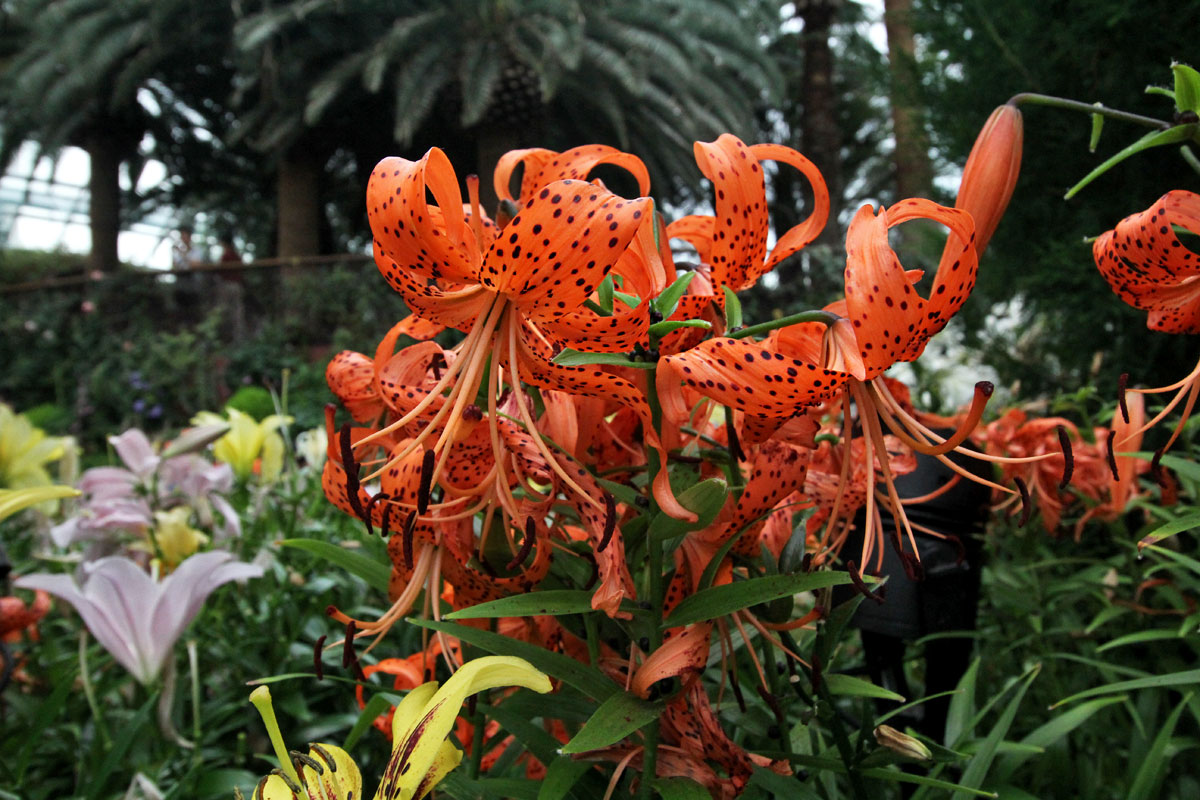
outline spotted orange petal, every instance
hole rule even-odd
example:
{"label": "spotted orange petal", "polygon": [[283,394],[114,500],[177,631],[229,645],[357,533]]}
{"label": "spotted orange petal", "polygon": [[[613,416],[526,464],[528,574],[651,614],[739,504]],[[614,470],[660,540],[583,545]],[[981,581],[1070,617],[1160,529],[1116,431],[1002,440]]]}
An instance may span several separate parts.
{"label": "spotted orange petal", "polygon": [[[845,279],[847,313],[855,329],[867,378],[873,378],[898,361],[912,361],[920,355],[929,339],[943,328],[966,300],[974,285],[977,268],[977,257],[974,247],[974,224],[966,212],[941,206],[925,199],[907,199],[877,213],[868,205],[861,208],[852,221],[847,236],[847,261]],[[915,280],[919,278],[908,273],[888,244],[887,229],[918,217],[945,224],[964,244],[961,249],[952,248],[944,253],[927,300],[916,291]]]}
{"label": "spotted orange petal", "polygon": [[563,180],[546,186],[531,199],[505,229],[486,254],[481,271],[481,283],[491,290],[509,296],[529,318],[538,321],[558,318],[580,307],[614,266],[651,210],[653,204],[647,197],[628,201],[590,183]]}
{"label": "spotted orange petal", "polygon": [[1191,250],[1180,241],[1173,228],[1177,224],[1192,233],[1200,233],[1200,195],[1176,189],[1163,195],[1151,208],[1122,220],[1113,230],[1105,232],[1093,243],[1093,254],[1098,268],[1115,293],[1131,306],[1150,312],[1147,323],[1150,329],[1173,333],[1200,333],[1200,283],[1194,279],[1200,272],[1200,255]]}
{"label": "spotted orange petal", "polygon": [[[498,197],[516,202],[526,200],[540,188],[557,180],[570,179],[586,180],[594,168],[602,164],[608,164],[623,168],[637,180],[639,194],[645,197],[649,192],[649,175],[643,162],[638,157],[606,145],[585,145],[561,153],[541,148],[534,148],[511,151],[502,156],[497,165],[494,175],[494,187]],[[519,164],[524,166],[519,199],[511,196],[511,180],[513,172]]]}

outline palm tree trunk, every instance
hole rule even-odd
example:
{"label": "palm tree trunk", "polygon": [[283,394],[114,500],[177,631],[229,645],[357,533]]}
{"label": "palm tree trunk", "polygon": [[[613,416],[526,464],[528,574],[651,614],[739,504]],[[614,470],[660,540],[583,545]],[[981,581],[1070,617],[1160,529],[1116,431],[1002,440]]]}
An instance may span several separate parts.
{"label": "palm tree trunk", "polygon": [[919,100],[919,77],[916,67],[914,38],[911,24],[912,0],[884,0],[884,19],[887,36],[892,81],[891,96],[893,131],[895,142],[894,162],[896,171],[896,185],[899,198],[927,196],[932,184],[932,167],[929,155],[929,141],[924,126],[924,116]]}
{"label": "palm tree trunk", "polygon": [[802,44],[804,69],[801,82],[801,150],[821,171],[829,191],[831,204],[829,222],[818,237],[816,242],[839,248],[843,242],[840,227],[837,222],[841,192],[840,148],[841,134],[838,124],[833,68],[833,56],[829,41],[832,25],[840,0],[809,0],[796,3],[796,12],[803,20]]}
{"label": "palm tree trunk", "polygon": [[321,218],[319,192],[320,161],[300,148],[294,148],[281,159],[277,175],[277,256],[285,258],[311,256],[320,254],[320,240]]}
{"label": "palm tree trunk", "polygon": [[121,161],[120,143],[110,135],[98,131],[90,134],[86,140],[86,149],[90,158],[89,195],[89,220],[91,236],[91,249],[88,261],[90,269],[105,272],[114,271],[118,266],[118,237],[120,229],[120,198],[119,169]]}

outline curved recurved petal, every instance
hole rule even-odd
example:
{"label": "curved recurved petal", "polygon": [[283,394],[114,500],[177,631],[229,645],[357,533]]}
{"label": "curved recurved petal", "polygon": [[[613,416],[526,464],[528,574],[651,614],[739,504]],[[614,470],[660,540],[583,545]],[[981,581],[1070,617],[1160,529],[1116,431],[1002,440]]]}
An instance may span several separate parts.
{"label": "curved recurved petal", "polygon": [[600,315],[584,305],[556,319],[543,321],[538,325],[544,333],[558,344],[580,351],[616,353],[630,351],[637,345],[648,346],[649,336],[649,299],[645,299],[635,308],[630,308],[618,300],[614,302],[613,313],[608,316]]}
{"label": "curved recurved petal", "polygon": [[[694,147],[695,156],[702,173],[713,183],[715,195],[715,216],[711,234],[709,262],[712,268],[712,280],[715,286],[727,286],[736,292],[751,285],[761,271],[766,248],[769,223],[763,172],[757,159],[741,140],[730,134],[723,134],[713,143],[695,142]],[[715,300],[723,306],[724,294],[717,290]]]}
{"label": "curved recurved petal", "polygon": [[346,350],[338,353],[332,358],[326,368],[325,376],[330,389],[347,409],[356,421],[365,422],[378,416],[383,408],[383,402],[379,395],[375,381],[375,362],[362,353]]}
{"label": "curved recurved petal", "polygon": [[[502,156],[497,165],[494,176],[494,185],[498,197],[516,202],[525,202],[540,188],[555,181],[566,179],[586,180],[593,169],[602,164],[608,164],[625,169],[637,180],[639,195],[646,196],[649,192],[649,175],[643,162],[636,156],[606,145],[584,145],[561,153],[539,148],[511,151]],[[511,176],[518,164],[525,164],[519,199],[511,196]]]}
{"label": "curved recurved petal", "polygon": [[490,290],[508,295],[529,318],[538,321],[554,319],[578,308],[592,293],[616,263],[652,210],[652,201],[647,198],[627,200],[587,182],[564,180],[546,186],[532,198],[509,224],[487,252],[480,273],[480,282]]}
{"label": "curved recurved petal", "polygon": [[1200,195],[1180,190],[1164,194],[1151,208],[1122,220],[1113,230],[1106,232],[1093,243],[1093,254],[1097,267],[1114,292],[1129,305],[1150,312],[1147,324],[1150,329],[1172,333],[1200,333],[1200,282],[1193,280],[1200,272],[1200,255],[1191,250],[1180,241],[1173,228],[1177,224],[1192,233],[1200,233]]}
{"label": "curved recurved petal", "polygon": [[787,419],[805,407],[825,401],[839,393],[849,376],[845,373],[824,369],[771,350],[761,344],[745,339],[713,338],[683,353],[662,358],[657,372],[657,387],[664,414],[669,419],[681,418],[688,412],[682,401],[680,381],[707,397],[753,416]]}
{"label": "curved recurved petal", "polygon": [[[966,212],[941,206],[925,199],[907,199],[877,213],[868,205],[861,208],[852,221],[847,236],[847,264],[845,270],[846,307],[858,341],[867,379],[873,378],[898,361],[912,361],[920,355],[929,339],[943,328],[965,301],[973,288],[977,269],[977,257],[974,247],[974,224]],[[922,273],[906,271],[888,243],[887,229],[917,217],[945,224],[964,245],[944,252],[927,299],[918,294],[915,284]]]}
{"label": "curved recurved petal", "polygon": [[780,262],[816,239],[826,224],[830,211],[830,199],[828,189],[821,173],[813,163],[797,151],[779,144],[754,144],[749,148],[754,157],[760,161],[773,160],[796,168],[807,178],[813,190],[814,198],[813,209],[807,218],[780,236],[765,263],[753,278],[752,282]]}
{"label": "curved recurved petal", "polygon": [[[454,170],[445,154],[439,148],[432,148],[416,162],[396,157],[384,158],[373,170],[368,184],[366,202],[377,264],[390,283],[396,270],[427,279],[446,279],[458,282],[475,283],[480,250],[473,232],[464,217],[462,196]],[[427,200],[427,192],[432,193],[437,205],[431,206]]]}

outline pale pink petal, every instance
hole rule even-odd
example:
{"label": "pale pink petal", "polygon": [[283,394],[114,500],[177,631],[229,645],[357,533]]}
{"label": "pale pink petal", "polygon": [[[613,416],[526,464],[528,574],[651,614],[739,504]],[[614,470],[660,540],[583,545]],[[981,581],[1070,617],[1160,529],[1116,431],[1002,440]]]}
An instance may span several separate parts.
{"label": "pale pink petal", "polygon": [[159,460],[146,436],[141,430],[134,428],[114,437],[108,439],[119,456],[132,472],[142,479],[148,478],[158,466]]}

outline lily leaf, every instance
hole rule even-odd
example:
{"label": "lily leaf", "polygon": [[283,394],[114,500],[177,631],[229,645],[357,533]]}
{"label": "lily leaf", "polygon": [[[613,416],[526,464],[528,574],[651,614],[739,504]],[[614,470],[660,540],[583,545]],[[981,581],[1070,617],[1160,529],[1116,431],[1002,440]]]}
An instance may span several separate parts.
{"label": "lily leaf", "polygon": [[649,333],[652,339],[663,337],[676,330],[683,328],[698,328],[706,330],[710,330],[712,326],[708,321],[702,320],[666,320],[653,324],[649,329]]}
{"label": "lily leaf", "polygon": [[634,361],[624,354],[580,351],[566,348],[553,358],[553,363],[563,366],[583,366],[597,364],[622,366],[642,369],[653,370],[656,365],[652,362],[642,362]]}
{"label": "lily leaf", "polygon": [[1063,198],[1068,200],[1096,178],[1130,156],[1153,147],[1184,142],[1194,139],[1200,132],[1200,122],[1184,125],[1179,125],[1164,130],[1150,132],[1114,155],[1093,170],[1066,193]]}
{"label": "lily leaf", "polygon": [[852,583],[847,572],[821,571],[810,574],[784,575],[773,575],[707,588],[688,597],[679,603],[664,623],[664,627],[675,627],[711,619],[761,603],[802,592]]}
{"label": "lily leaf", "polygon": [[741,302],[737,295],[727,286],[723,286],[726,305],[726,331],[735,331],[742,327],[743,318]]}
{"label": "lily leaf", "polygon": [[661,313],[664,319],[668,318],[674,313],[680,300],[685,293],[689,284],[696,275],[696,271],[687,271],[682,274],[656,298],[651,301],[652,308]]}
{"label": "lily leaf", "polygon": [[885,699],[900,702],[905,702],[906,698],[897,693],[878,686],[867,680],[846,674],[832,673],[824,676],[828,688],[831,694],[836,695],[866,697]]}
{"label": "lily leaf", "polygon": [[600,749],[614,744],[649,723],[658,719],[664,708],[663,703],[651,703],[626,692],[616,692],[606,699],[580,730],[562,749],[562,753],[571,754]]}
{"label": "lily leaf", "polygon": [[506,597],[462,609],[446,615],[445,618],[454,620],[501,617],[518,617],[540,615],[548,615],[557,616],[565,614],[587,613],[592,611],[591,602],[592,592],[581,590],[548,590]]}
{"label": "lily leaf", "polygon": [[1182,112],[1187,111],[1200,112],[1200,72],[1187,65],[1179,63],[1173,63],[1171,67],[1174,77],[1174,98],[1177,111]]}
{"label": "lily leaf", "polygon": [[711,478],[694,485],[678,496],[679,503],[697,515],[698,519],[690,523],[659,513],[651,522],[648,533],[651,541],[660,542],[677,535],[704,528],[711,524],[723,506],[728,496],[728,485],[725,480],[718,478]]}
{"label": "lily leaf", "polygon": [[278,541],[278,545],[303,550],[313,554],[357,576],[374,589],[387,593],[391,572],[390,567],[358,553],[323,540],[296,538]]}

